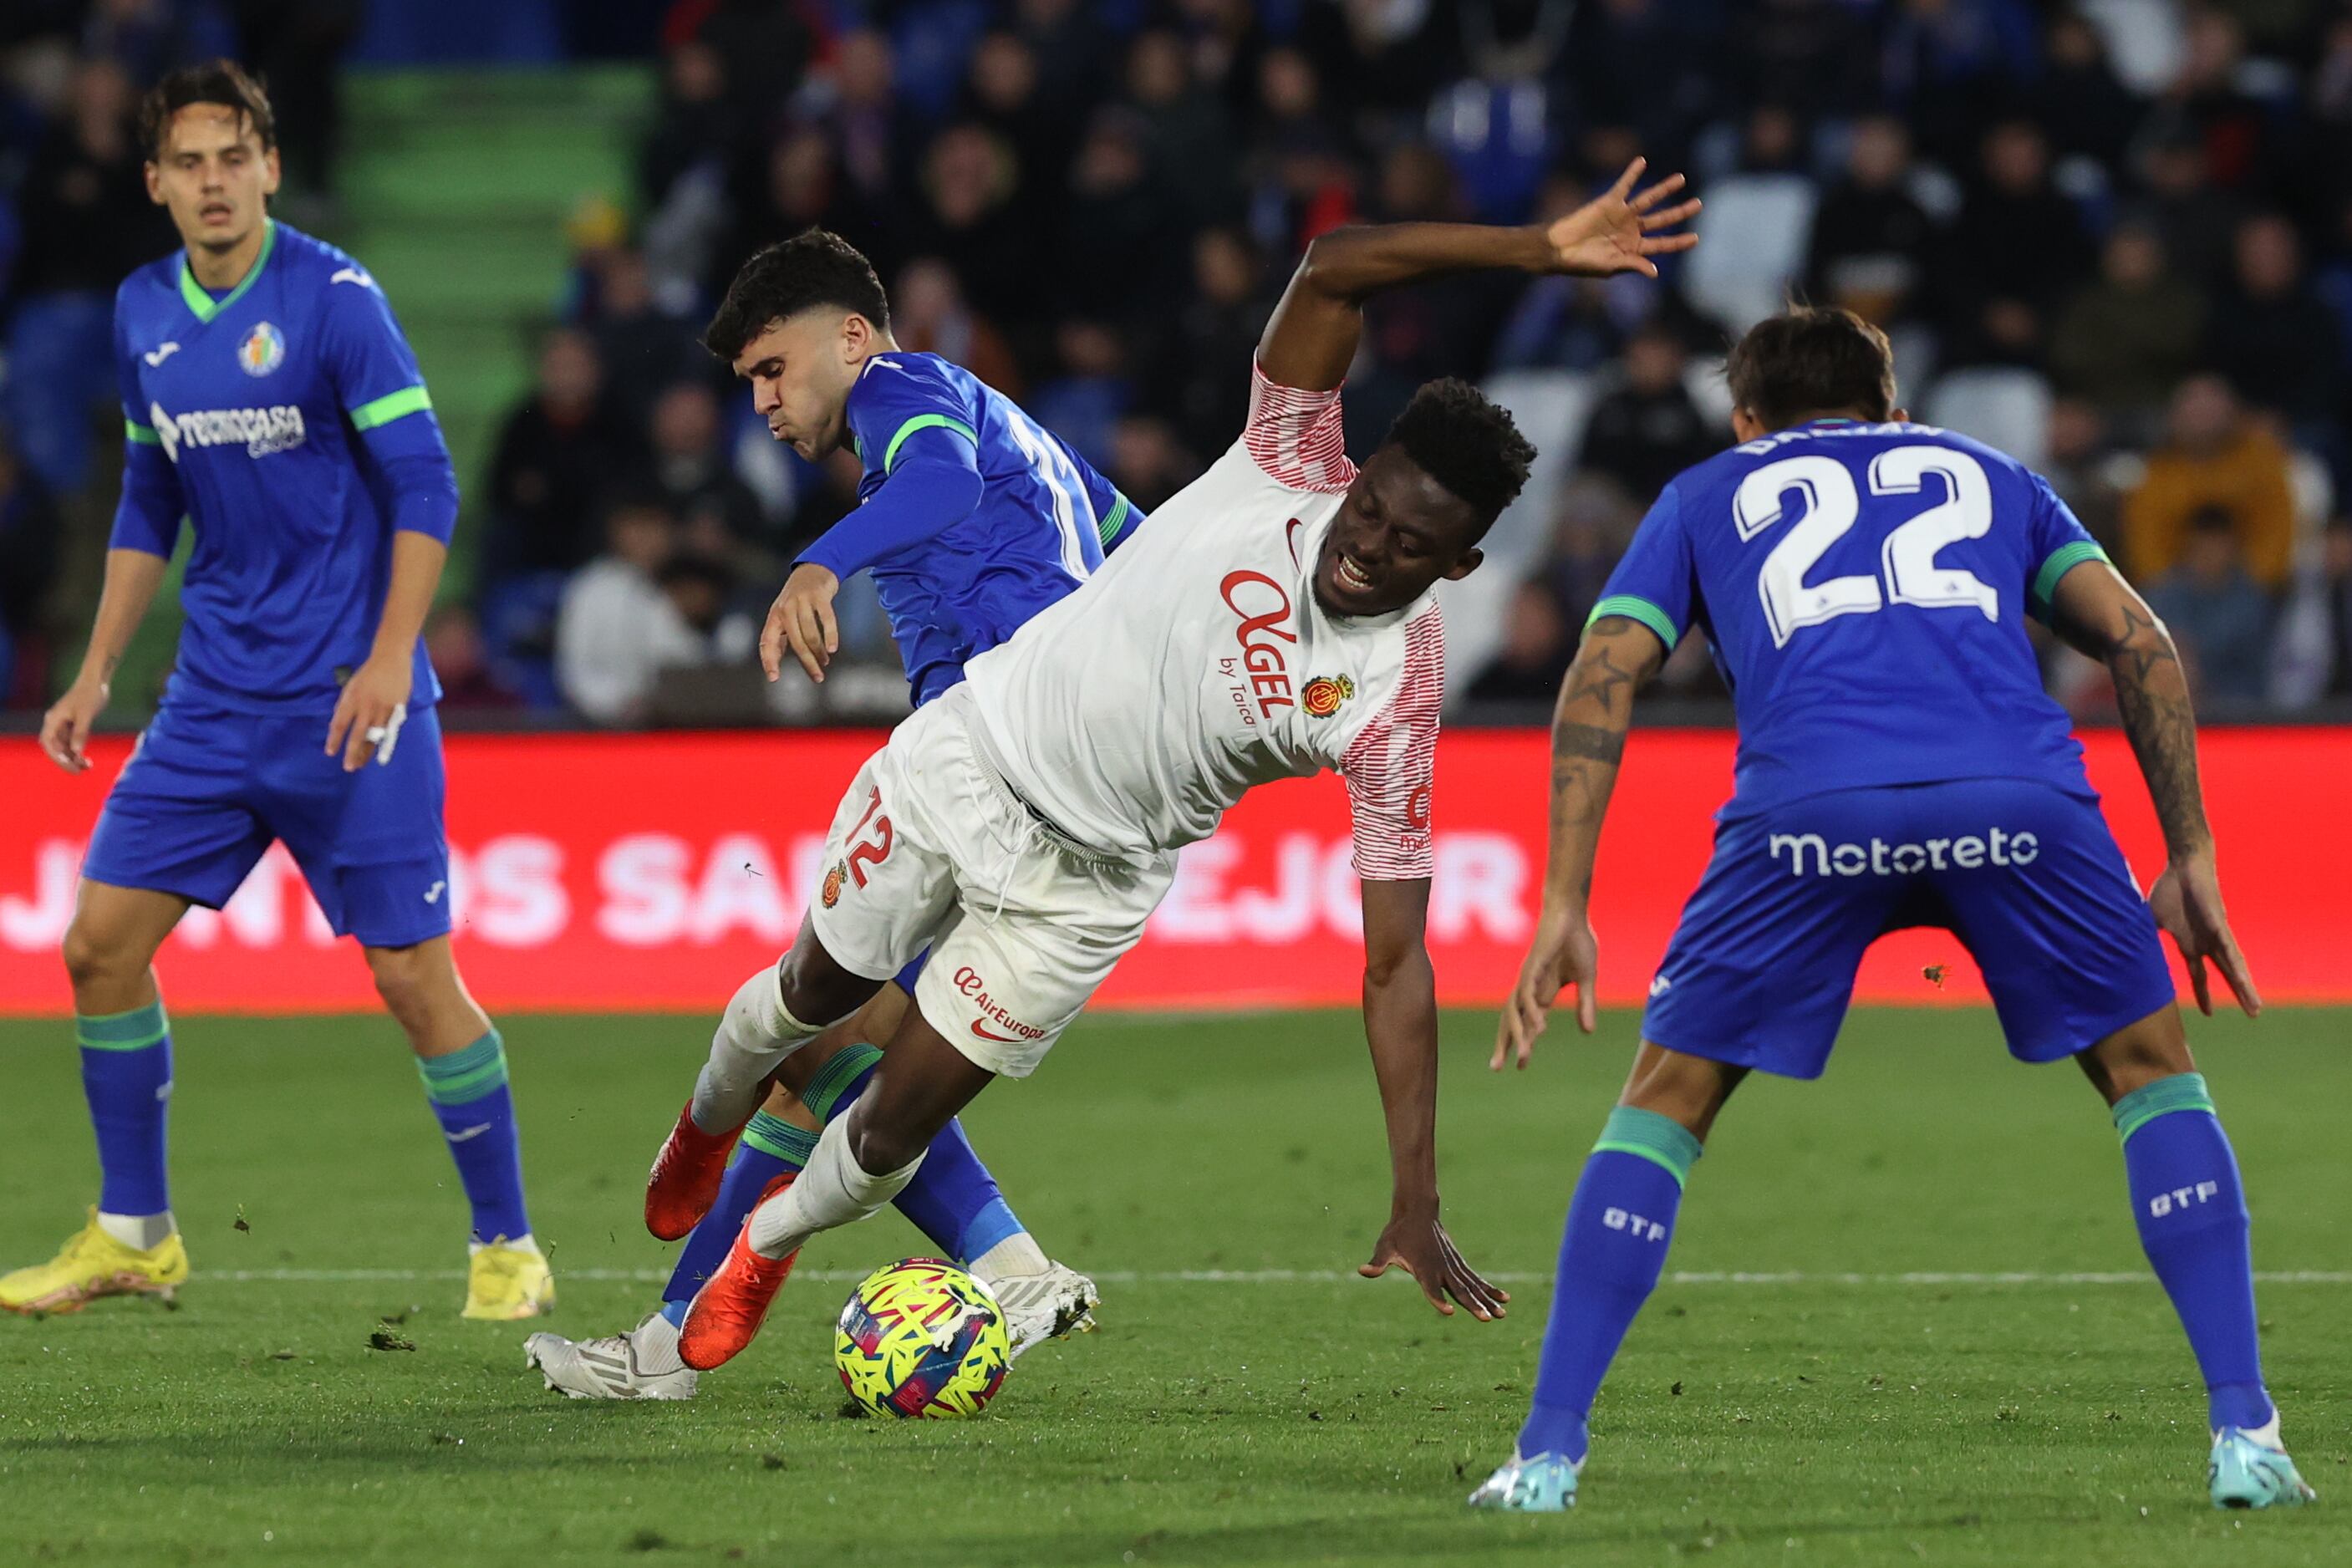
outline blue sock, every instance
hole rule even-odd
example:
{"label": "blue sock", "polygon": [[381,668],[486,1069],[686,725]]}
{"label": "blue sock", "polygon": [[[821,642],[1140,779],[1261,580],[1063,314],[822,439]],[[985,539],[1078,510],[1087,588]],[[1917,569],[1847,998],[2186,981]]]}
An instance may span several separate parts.
{"label": "blue sock", "polygon": [[101,1168],[100,1213],[127,1215],[157,1215],[170,1209],[166,1172],[166,1116],[173,1075],[173,1055],[168,1023],[160,998],[147,1006],[117,1015],[76,1016],[82,1079],[96,1137]]}
{"label": "blue sock", "polygon": [[1594,1397],[1621,1342],[1660,1278],[1685,1177],[1702,1149],[1696,1136],[1666,1116],[1622,1105],[1612,1110],[1576,1186],[1570,1206],[1531,1408],[1517,1445],[1521,1457],[1557,1453],[1580,1465],[1589,1448],[1588,1422]]}
{"label": "blue sock", "polygon": [[448,1056],[416,1061],[428,1100],[444,1133],[471,1207],[474,1241],[519,1240],[530,1235],[525,1206],[518,1131],[501,1037],[493,1029],[470,1045]]}
{"label": "blue sock", "polygon": [[[1000,1242],[1024,1230],[1003,1198],[997,1183],[973,1150],[958,1120],[950,1121],[932,1141],[914,1178],[893,1203],[949,1259],[967,1266]],[[872,1047],[843,1051],[824,1064],[803,1098],[809,1110],[828,1122],[849,1110],[873,1077],[881,1053]]]}
{"label": "blue sock", "polygon": [[2237,1165],[2200,1074],[2188,1073],[2158,1079],[2120,1099],[2111,1109],[2122,1142],[2135,1217],[2146,1253],[2180,1319],[2208,1387],[2210,1425],[2257,1429],[2269,1423],[2274,1409],[2262,1379],[2249,1240],[2250,1222]]}
{"label": "blue sock", "polygon": [[722,1264],[744,1222],[775,1177],[803,1169],[815,1146],[818,1135],[761,1110],[745,1127],[711,1208],[688,1237],[663,1293],[663,1313],[681,1327],[686,1308],[700,1287]]}

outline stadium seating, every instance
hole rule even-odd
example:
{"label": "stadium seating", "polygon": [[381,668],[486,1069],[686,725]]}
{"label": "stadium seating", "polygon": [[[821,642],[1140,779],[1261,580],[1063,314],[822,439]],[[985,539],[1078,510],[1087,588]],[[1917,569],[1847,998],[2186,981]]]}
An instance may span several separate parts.
{"label": "stadium seating", "polygon": [[1798,174],[1737,175],[1705,191],[1706,208],[1694,224],[1704,243],[1689,256],[1682,278],[1690,300],[1737,333],[1780,309],[1804,264],[1817,198],[1813,184]]}
{"label": "stadium seating", "polygon": [[2047,382],[2037,373],[2021,369],[1984,367],[1949,372],[1933,384],[1920,414],[1928,423],[1974,437],[2012,456],[2032,468],[2046,460],[2048,425],[2053,396]]}

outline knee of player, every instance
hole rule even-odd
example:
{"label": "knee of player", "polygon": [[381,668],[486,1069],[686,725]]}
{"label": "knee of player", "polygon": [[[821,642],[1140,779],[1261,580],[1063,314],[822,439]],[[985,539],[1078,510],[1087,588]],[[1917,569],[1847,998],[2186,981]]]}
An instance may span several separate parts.
{"label": "knee of player", "polygon": [[145,968],[149,955],[135,951],[132,944],[96,928],[78,916],[68,926],[60,945],[61,956],[71,981],[78,985],[116,978],[127,978]]}
{"label": "knee of player", "polygon": [[367,949],[367,959],[378,994],[394,1017],[405,1023],[428,1012],[437,976],[434,965],[421,947],[400,949]]}

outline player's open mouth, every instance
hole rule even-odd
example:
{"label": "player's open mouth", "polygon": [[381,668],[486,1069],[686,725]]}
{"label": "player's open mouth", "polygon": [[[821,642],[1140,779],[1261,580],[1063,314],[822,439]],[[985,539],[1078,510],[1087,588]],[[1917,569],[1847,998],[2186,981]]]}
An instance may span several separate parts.
{"label": "player's open mouth", "polygon": [[1352,593],[1368,593],[1373,588],[1372,581],[1348,555],[1342,553],[1338,556],[1334,573],[1335,580],[1341,588]]}

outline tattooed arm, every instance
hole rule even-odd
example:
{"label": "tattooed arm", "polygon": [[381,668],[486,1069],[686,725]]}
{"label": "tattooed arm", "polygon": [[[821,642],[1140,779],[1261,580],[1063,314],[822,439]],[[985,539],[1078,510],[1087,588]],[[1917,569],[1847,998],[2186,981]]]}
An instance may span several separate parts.
{"label": "tattooed arm", "polygon": [[2188,684],[2175,645],[2161,621],[2110,564],[2089,560],[2066,572],[2052,593],[2051,627],[2073,647],[2108,666],[2122,720],[2165,837],[2170,864],[2147,895],[2154,914],[2181,952],[2200,1012],[2212,1013],[2207,962],[2214,963],[2249,1016],[2260,1010],[2259,997],[2228,921],[2215,868],[2213,841],[2203,806],[2198,770],[2195,721]]}
{"label": "tattooed arm", "polygon": [[1501,1023],[1491,1067],[1499,1070],[1508,1058],[1523,1068],[1562,987],[1576,985],[1579,1026],[1588,1034],[1597,1028],[1597,946],[1588,917],[1593,864],[1602,823],[1615,784],[1636,689],[1662,667],[1668,649],[1656,633],[1629,616],[1605,616],[1590,628],[1563,685],[1553,724],[1549,859],[1538,931]]}

